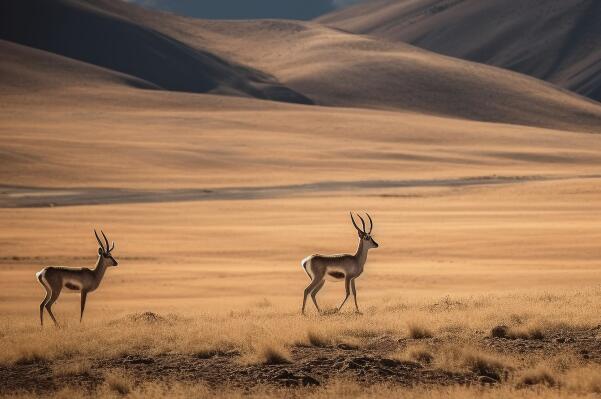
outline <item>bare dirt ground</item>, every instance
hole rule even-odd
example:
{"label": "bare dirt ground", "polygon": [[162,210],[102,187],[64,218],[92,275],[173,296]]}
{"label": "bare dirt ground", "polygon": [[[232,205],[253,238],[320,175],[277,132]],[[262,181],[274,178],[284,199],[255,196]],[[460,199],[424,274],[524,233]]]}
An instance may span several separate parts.
{"label": "bare dirt ground", "polygon": [[[306,345],[293,346],[287,358],[272,357],[260,364],[243,364],[237,350],[222,351],[216,350],[197,353],[148,355],[131,353],[113,358],[90,358],[86,368],[63,375],[52,370],[63,368],[69,364],[69,359],[49,361],[38,359],[23,360],[11,366],[0,366],[0,378],[3,382],[0,394],[23,391],[45,393],[68,387],[91,392],[104,382],[107,372],[133,376],[134,384],[163,381],[202,384],[215,389],[226,387],[245,390],[260,386],[289,387],[318,387],[337,379],[351,379],[363,386],[382,384],[409,387],[418,385],[423,387],[446,386],[494,386],[500,384],[512,383],[508,374],[516,372],[510,368],[497,367],[492,363],[476,363],[464,371],[451,371],[432,364],[433,359],[427,356],[412,360],[400,360],[395,354],[406,349],[417,342],[425,347],[440,347],[452,343],[450,338],[399,338],[384,335],[368,338],[362,348],[347,344],[331,345],[315,341]],[[576,358],[586,364],[601,365],[601,325],[591,328],[558,330],[552,334],[520,338],[488,336],[478,336],[471,342],[489,353],[500,353],[522,359]],[[153,324],[170,322],[156,314],[148,312],[134,316],[136,323]],[[545,381],[533,381],[531,385],[545,384]]]}

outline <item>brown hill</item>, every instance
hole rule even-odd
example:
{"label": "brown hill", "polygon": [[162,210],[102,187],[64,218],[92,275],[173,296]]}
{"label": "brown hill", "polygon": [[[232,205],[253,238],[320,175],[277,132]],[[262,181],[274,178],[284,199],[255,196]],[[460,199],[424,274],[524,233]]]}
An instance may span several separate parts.
{"label": "brown hill", "polygon": [[[184,91],[233,94],[302,102],[311,100],[322,105],[398,110],[466,119],[598,132],[601,125],[601,106],[538,80],[500,69],[442,56],[410,46],[342,32],[314,23],[273,20],[245,21],[210,21],[191,19],[149,10],[120,1],[82,1],[50,0],[39,3],[29,0],[2,4],[13,12],[12,28],[1,28],[2,36],[17,42],[133,76],[161,88]],[[60,29],[37,14],[30,18],[26,7],[34,4],[57,14],[52,21],[61,21]],[[26,28],[33,20],[39,25],[32,33]],[[35,68],[35,63],[22,62],[24,68]]]}
{"label": "brown hill", "polygon": [[44,51],[6,41],[0,39],[0,52],[2,56],[0,63],[0,94],[26,94],[69,87],[92,87],[99,88],[124,85],[148,89],[159,89],[156,85],[135,77]]}
{"label": "brown hill", "polygon": [[519,1],[497,0],[480,1],[462,0],[420,0],[414,1],[392,0],[372,0],[317,18],[321,23],[355,33],[368,34],[394,41],[405,42],[446,55],[502,67],[542,79],[596,100],[601,101],[601,15],[601,2],[594,0],[527,0]]}
{"label": "brown hill", "polygon": [[593,102],[536,79],[501,69],[442,56],[401,43],[392,43],[369,37],[346,33],[313,23],[271,20],[232,22],[228,21],[208,21],[173,18],[168,21],[145,15],[136,15],[147,24],[192,46],[201,46],[216,54],[236,59],[240,63],[271,74],[288,87],[303,94],[322,105],[361,107],[409,111],[486,121],[594,131],[601,131],[601,107]]}
{"label": "brown hill", "polygon": [[[80,0],[21,0],[0,2],[0,39],[39,49],[133,76],[168,90],[202,93],[208,92],[213,93],[246,95],[253,97],[305,103],[310,103],[309,99],[282,86],[270,76],[235,63],[200,49],[192,49],[184,44],[136,22],[124,14],[114,13],[102,2]],[[136,10],[136,6],[126,5],[128,9]]]}

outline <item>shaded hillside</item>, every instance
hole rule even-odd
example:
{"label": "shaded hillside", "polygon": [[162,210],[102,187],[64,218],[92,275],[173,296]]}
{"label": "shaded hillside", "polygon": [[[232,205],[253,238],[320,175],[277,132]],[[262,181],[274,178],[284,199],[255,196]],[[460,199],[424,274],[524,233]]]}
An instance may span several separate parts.
{"label": "shaded hillside", "polygon": [[[2,27],[3,36],[12,36],[13,41],[130,75],[156,86],[172,90],[211,93],[223,93],[300,102],[312,100],[321,105],[381,109],[447,116],[456,118],[594,132],[601,131],[601,106],[593,102],[541,81],[501,69],[443,56],[408,45],[365,36],[346,33],[316,23],[278,20],[218,21],[192,19],[147,9],[117,0],[80,1],[50,0],[41,2],[27,1],[3,3],[2,7],[13,13],[12,28]],[[35,22],[41,26],[31,31],[26,28]]]}
{"label": "shaded hillside", "polygon": [[273,75],[283,84],[315,100],[318,104],[400,110],[478,120],[559,128],[569,130],[601,131],[601,106],[593,102],[536,79],[501,69],[443,56],[407,45],[343,32],[314,23],[273,20],[245,21],[211,21],[174,18],[167,20],[156,18],[156,13],[130,14],[132,18],[174,37],[193,47],[199,46]]}
{"label": "shaded hillside", "polygon": [[86,87],[104,87],[108,85],[124,85],[148,89],[157,89],[158,87],[146,81],[124,74],[99,67],[55,54],[10,42],[0,40],[0,52],[2,56],[0,60],[0,94],[22,94],[46,90],[58,89],[71,86]]}
{"label": "shaded hillside", "polygon": [[112,13],[97,2],[69,0],[11,0],[0,3],[1,22],[0,27],[0,38],[27,46],[43,50],[134,76],[167,90],[203,93],[207,92],[248,95],[253,97],[307,103],[311,102],[307,98],[284,87],[268,75],[232,62],[200,49],[192,49],[179,41],[132,21],[125,16]]}
{"label": "shaded hillside", "polygon": [[537,77],[601,102],[601,13],[601,2],[597,0],[525,0],[521,1],[501,0],[474,1],[468,0],[420,0],[414,1],[392,0],[369,0],[360,4],[317,18],[320,23],[355,33],[368,34],[394,41],[402,41],[443,54],[505,68]]}

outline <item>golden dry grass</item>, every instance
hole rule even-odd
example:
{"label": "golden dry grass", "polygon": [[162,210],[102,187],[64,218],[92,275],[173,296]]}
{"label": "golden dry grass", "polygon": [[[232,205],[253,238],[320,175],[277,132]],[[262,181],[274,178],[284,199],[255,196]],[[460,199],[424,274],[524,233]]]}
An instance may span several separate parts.
{"label": "golden dry grass", "polygon": [[[456,399],[502,399],[506,398],[519,399],[549,398],[554,399],[597,398],[599,392],[598,385],[570,387],[560,390],[543,387],[529,388],[517,388],[504,386],[499,388],[471,387],[402,388],[384,385],[376,385],[365,387],[349,380],[334,381],[325,387],[317,389],[291,389],[267,387],[261,387],[248,390],[240,390],[229,388],[214,390],[200,384],[150,382],[135,386],[130,385],[131,381],[127,377],[119,376],[110,376],[99,389],[91,393],[72,388],[65,388],[57,392],[40,396],[60,399],[81,396],[103,399],[108,398],[147,398],[151,399],[168,397],[177,399],[200,398],[245,398],[252,399],[265,398],[269,399],[282,398],[299,398],[324,399],[345,397],[362,398],[376,398],[399,397],[415,399],[432,399],[442,397]],[[16,399],[27,398],[31,395],[15,393],[4,397]],[[599,374],[597,370],[596,378],[598,383]],[[581,373],[583,369],[575,371]]]}
{"label": "golden dry grass", "polygon": [[[179,202],[131,203],[56,207],[0,209],[0,365],[49,363],[56,378],[84,373],[94,361],[130,355],[193,354],[202,359],[218,354],[239,353],[240,366],[289,361],[295,348],[351,347],[368,350],[384,338],[407,346],[394,356],[449,370],[497,374],[503,381],[500,387],[433,387],[365,386],[335,379],[321,388],[288,390],[260,386],[249,393],[224,387],[216,391],[202,385],[168,381],[137,381],[133,376],[107,373],[93,396],[103,397],[342,397],[571,398],[599,392],[599,367],[570,352],[548,358],[540,352],[521,357],[482,347],[494,326],[506,325],[511,338],[523,340],[598,326],[601,301],[601,179],[598,175],[601,148],[595,135],[519,126],[482,123],[401,112],[298,106],[216,96],[137,91],[107,86],[93,91],[75,87],[36,96],[13,94],[2,96],[0,140],[0,174],[5,184],[31,186],[24,195],[2,187],[2,199],[18,202],[20,195],[43,196],[52,202],[53,189],[85,190],[93,188],[171,190],[320,183],[320,189],[265,198]],[[338,313],[299,315],[302,292],[308,282],[299,260],[310,254],[354,251],[357,239],[347,214],[350,209],[369,209],[375,221],[374,235],[381,246],[370,253],[365,272],[357,281],[359,305],[364,315],[354,315],[350,307]],[[55,329],[46,315],[46,328],[40,329],[38,308],[44,293],[33,275],[45,265],[93,266],[96,250],[92,227],[102,227],[116,242],[120,267],[109,270],[99,290],[89,295],[83,323],[79,325],[79,296],[64,293],[53,308],[63,328]],[[407,186],[332,189],[331,181],[414,181],[439,181],[431,187]],[[470,179],[477,175],[494,182],[496,176],[537,176],[541,181],[513,181],[475,186],[457,186],[452,179]],[[333,309],[342,298],[342,287],[328,283],[317,299],[325,309]],[[546,367],[559,387],[518,388],[525,377],[543,380]],[[57,398],[82,395],[76,386],[56,391]]]}
{"label": "golden dry grass", "polygon": [[[549,337],[558,331],[593,328],[599,324],[597,310],[601,304],[601,289],[596,241],[598,227],[595,179],[560,183],[546,182],[465,189],[412,198],[386,198],[382,196],[313,198],[247,201],[240,203],[226,201],[146,205],[120,205],[1,211],[3,244],[17,259],[3,257],[0,332],[0,363],[7,365],[44,360],[85,364],[85,360],[139,354],[146,356],[189,353],[208,358],[216,353],[239,352],[241,364],[283,363],[290,359],[289,351],[299,344],[320,347],[351,343],[355,347],[368,347],[381,336],[414,342],[401,357],[435,368],[498,375],[503,381],[501,388],[422,388],[401,391],[408,397],[434,397],[440,393],[453,397],[572,397],[594,393],[598,383],[598,368],[568,355],[549,360],[539,353],[521,358],[480,348],[480,339],[489,335],[493,326],[506,325],[513,338]],[[355,238],[343,209],[358,208],[360,204],[375,210],[376,235],[382,246],[371,253],[365,274],[358,281],[359,302],[364,315],[353,315],[351,307],[338,314],[319,316],[311,308],[308,318],[299,314],[301,293],[308,281],[297,260],[320,246],[325,253],[353,247]],[[99,208],[117,245],[120,267],[110,270],[98,291],[90,295],[83,325],[78,323],[78,296],[65,294],[53,308],[64,328],[56,329],[48,324],[42,331],[38,324],[38,303],[43,293],[33,276],[45,264],[58,262],[72,266],[93,263],[94,241],[87,228],[97,218]],[[130,397],[170,395],[191,398],[197,391],[209,395],[233,396],[242,394],[224,389],[217,392],[201,386],[136,382],[126,386]],[[331,386],[283,393],[268,387],[254,393],[255,397],[311,395],[330,398],[345,389],[360,396],[385,396],[399,391],[400,387],[344,387],[333,382]],[[341,300],[341,286],[329,285],[318,298],[325,308],[332,308]],[[545,381],[538,370],[546,366],[558,383],[553,388],[539,382],[525,389],[524,379]],[[108,398],[121,388],[116,381],[104,383],[96,395]],[[425,345],[432,360],[426,361],[422,350],[409,348],[418,343]],[[58,365],[57,376],[72,372]],[[442,345],[429,346],[429,340],[441,340]],[[328,224],[326,215],[338,215]],[[257,245],[265,242],[270,250]]]}
{"label": "golden dry grass", "polygon": [[[601,289],[561,294],[552,303],[542,296],[480,296],[460,299],[464,305],[461,309],[447,310],[432,309],[430,301],[416,301],[402,310],[389,310],[388,303],[378,299],[369,301],[369,312],[362,316],[347,314],[328,316],[303,317],[298,314],[296,307],[264,309],[247,307],[236,312],[207,314],[194,316],[172,316],[160,321],[146,321],[136,318],[117,316],[108,312],[94,320],[89,320],[80,325],[74,322],[59,330],[50,326],[42,330],[34,321],[15,317],[4,317],[0,332],[4,350],[0,355],[0,362],[8,364],[36,359],[82,358],[103,356],[114,357],[132,353],[155,355],[162,353],[193,353],[198,354],[236,350],[248,355],[255,355],[258,361],[267,361],[270,351],[301,344],[319,347],[354,340],[358,342],[369,342],[371,338],[389,335],[399,338],[414,338],[407,326],[407,320],[417,319],[428,322],[428,328],[435,332],[434,336],[454,340],[453,345],[436,351],[447,357],[441,362],[455,365],[477,363],[478,359],[462,348],[501,320],[519,319],[545,322],[548,333],[576,327],[584,328],[597,326],[594,310],[601,302]],[[531,306],[526,310],[522,305],[527,300]],[[584,317],[573,317],[579,311]],[[584,315],[586,308],[591,315]]]}

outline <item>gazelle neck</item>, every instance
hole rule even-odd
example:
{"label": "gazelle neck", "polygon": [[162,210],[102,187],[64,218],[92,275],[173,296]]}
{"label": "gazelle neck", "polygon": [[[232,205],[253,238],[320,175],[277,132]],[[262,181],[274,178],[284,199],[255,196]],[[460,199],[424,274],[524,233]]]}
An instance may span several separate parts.
{"label": "gazelle neck", "polygon": [[360,238],[359,239],[359,244],[356,252],[355,257],[360,265],[364,265],[366,261],[367,257],[368,249],[364,244],[364,240]]}
{"label": "gazelle neck", "polygon": [[94,273],[96,282],[96,287],[99,285],[102,280],[105,273],[107,267],[103,261],[103,257],[99,256],[94,269]]}

